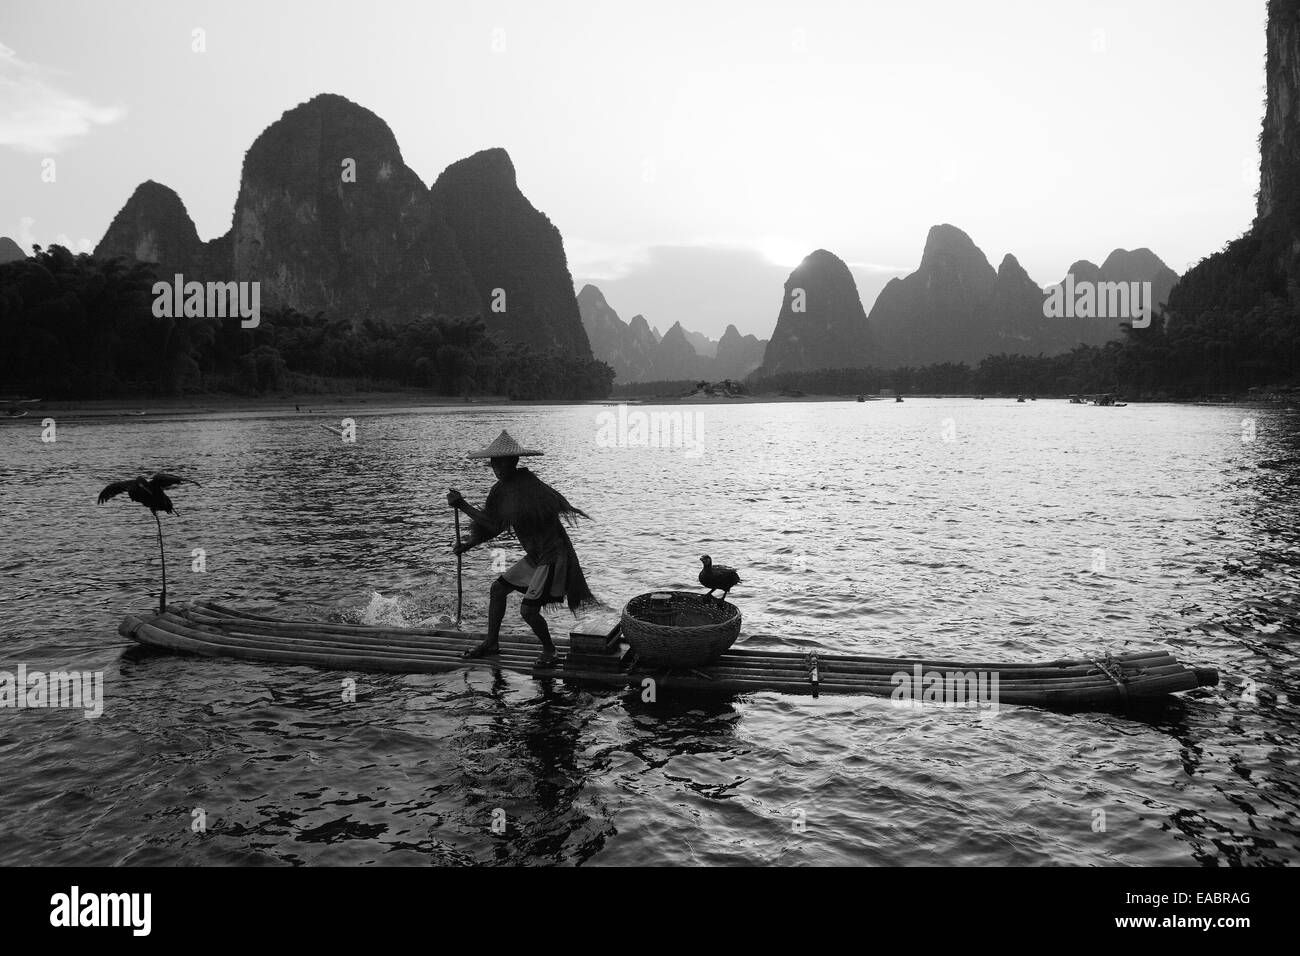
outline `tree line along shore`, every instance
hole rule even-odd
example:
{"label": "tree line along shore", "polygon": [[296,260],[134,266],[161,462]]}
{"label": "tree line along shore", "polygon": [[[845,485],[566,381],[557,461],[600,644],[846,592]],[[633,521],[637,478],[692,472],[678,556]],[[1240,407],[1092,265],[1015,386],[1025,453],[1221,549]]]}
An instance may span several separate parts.
{"label": "tree line along shore", "polygon": [[[55,247],[0,266],[0,394],[62,400],[233,395],[247,398],[300,397],[408,392],[445,399],[496,396],[515,401],[659,398],[686,395],[698,384],[690,381],[614,384],[614,372],[606,363],[553,349],[504,342],[491,336],[479,316],[427,316],[400,324],[304,314],[288,307],[265,312],[256,328],[242,328],[240,321],[184,316],[156,317],[151,309],[156,272],[150,265],[117,258],[105,260]],[[946,362],[922,367],[823,369],[747,378],[738,388],[749,396],[874,395],[886,389],[901,395],[1033,395],[1042,397],[1113,392],[1130,400],[1181,401],[1292,395],[1300,362],[1300,323],[1285,296],[1262,295],[1242,311],[1212,310],[1173,323],[1157,313],[1148,329],[1124,328],[1124,338],[1055,355],[989,355],[976,364]]]}

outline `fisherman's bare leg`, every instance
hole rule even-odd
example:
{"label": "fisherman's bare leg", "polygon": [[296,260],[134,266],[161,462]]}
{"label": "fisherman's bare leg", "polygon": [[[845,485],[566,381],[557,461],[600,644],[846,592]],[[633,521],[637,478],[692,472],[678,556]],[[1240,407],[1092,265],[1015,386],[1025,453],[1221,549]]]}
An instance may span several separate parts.
{"label": "fisherman's bare leg", "polygon": [[507,598],[513,589],[505,582],[499,578],[494,581],[490,591],[490,599],[488,619],[488,640],[494,647],[497,643],[506,608]]}
{"label": "fisherman's bare leg", "polygon": [[554,661],[556,654],[556,649],[551,639],[548,625],[538,605],[524,602],[521,606],[521,615],[542,644],[542,652],[538,659],[538,665]]}
{"label": "fisherman's bare leg", "polygon": [[487,638],[476,647],[466,652],[464,657],[478,657],[499,654],[499,634],[506,607],[507,598],[513,589],[499,578],[493,582],[490,591]]}

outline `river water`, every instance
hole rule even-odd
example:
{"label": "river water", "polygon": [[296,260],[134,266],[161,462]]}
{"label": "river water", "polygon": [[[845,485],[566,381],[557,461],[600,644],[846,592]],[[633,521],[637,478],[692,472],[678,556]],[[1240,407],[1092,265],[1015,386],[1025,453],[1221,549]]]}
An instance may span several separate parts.
{"label": "river water", "polygon": [[[0,863],[175,864],[1086,864],[1276,865],[1300,861],[1298,488],[1300,417],[1294,409],[919,399],[905,402],[752,404],[736,406],[369,408],[325,415],[246,413],[58,421],[57,441],[42,443],[39,418],[0,424],[0,670],[77,669],[104,672],[104,714],[92,720],[73,710],[0,708]],[[741,569],[742,642],[755,647],[1018,661],[1167,646],[1186,663],[1219,667],[1223,681],[1142,716],[1056,713],[1029,707],[902,709],[885,699],[760,693],[723,700],[657,700],[478,670],[435,675],[374,675],[164,655],[130,647],[115,633],[122,616],[157,604],[158,553],[153,519],[125,497],[97,507],[96,494],[110,480],[166,469],[199,479],[172,494],[180,515],[164,520],[172,601],[204,597],[256,610],[368,622],[433,623],[455,610],[455,571],[446,488],[481,501],[491,473],[462,456],[502,430],[549,453],[532,466],[593,517],[573,534],[594,591],[614,608],[647,589],[694,586],[701,552]],[[466,623],[482,624],[493,553],[480,549],[466,558]],[[689,428],[654,446],[637,415],[682,413]],[[318,427],[355,418],[354,444]],[[347,677],[356,679],[355,703],[340,692]],[[522,629],[513,599],[506,627]],[[200,547],[207,570],[191,570]]]}

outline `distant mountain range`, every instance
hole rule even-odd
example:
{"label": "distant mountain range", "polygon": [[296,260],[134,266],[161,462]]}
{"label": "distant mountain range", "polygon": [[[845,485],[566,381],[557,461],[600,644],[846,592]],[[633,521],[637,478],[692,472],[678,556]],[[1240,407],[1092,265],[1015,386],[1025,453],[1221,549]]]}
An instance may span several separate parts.
{"label": "distant mountain range", "polygon": [[759,366],[767,343],[751,335],[741,335],[734,325],[729,325],[721,339],[716,342],[697,332],[686,331],[678,321],[661,337],[639,313],[627,324],[621,319],[596,286],[588,284],[577,295],[580,312],[595,357],[615,369],[616,383],[666,380],[701,379],[712,381],[743,378]]}
{"label": "distant mountain range", "polygon": [[[976,363],[989,354],[1057,354],[1081,344],[1098,345],[1120,336],[1120,317],[1049,317],[1044,310],[1045,292],[1034,283],[1013,255],[1007,254],[996,271],[965,231],[944,223],[930,230],[917,272],[890,281],[878,296],[868,319],[883,349],[878,363],[890,366],[918,366],[947,361]],[[1083,282],[1151,282],[1151,294],[1157,304],[1165,303],[1178,276],[1146,248],[1130,251],[1116,248],[1099,267],[1084,259],[1069,267],[1074,287]]]}
{"label": "distant mountain range", "polygon": [[128,198],[94,251],[97,258],[119,256],[159,263],[165,273],[180,272],[197,281],[259,280],[263,309],[289,306],[306,313],[323,312],[359,323],[369,318],[401,323],[424,316],[481,317],[492,335],[505,341],[558,348],[579,359],[591,357],[559,231],[518,189],[513,164],[503,149],[484,150],[449,166],[430,188],[405,163],[391,130],[376,114],[340,96],[324,93],[286,112],[254,141],[246,154],[230,231],[203,243],[178,194],[161,184],[146,181]]}
{"label": "distant mountain range", "polygon": [[[1121,335],[1117,318],[1051,318],[1043,311],[1045,293],[1009,253],[996,270],[965,232],[947,223],[930,229],[917,271],[887,283],[866,315],[852,274],[841,259],[821,248],[804,259],[787,278],[770,343],[729,327],[718,342],[675,321],[663,336],[640,314],[625,323],[591,284],[575,295],[560,232],[518,189],[513,163],[503,149],[487,149],[450,165],[429,187],[405,164],[392,131],[377,115],[340,96],[324,93],[286,112],[253,141],[245,157],[230,230],[204,243],[178,194],[155,181],[141,183],[112,221],[94,254],[158,263],[164,275],[176,272],[200,281],[259,280],[263,310],[286,306],[352,320],[376,319],[398,324],[426,316],[480,317],[496,340],[561,351],[580,360],[594,357],[614,367],[617,381],[741,378],[760,368],[764,374],[832,367],[924,365],[946,361],[975,363],[991,353],[1054,354],[1081,344],[1100,344]],[[1156,302],[1165,302],[1178,278],[1150,249],[1115,250],[1098,266],[1084,259],[1071,266],[1072,283],[1151,282]],[[0,260],[24,255],[14,242],[0,242]]]}
{"label": "distant mountain range", "polygon": [[[1053,316],[1045,306],[1054,287],[1038,287],[1013,254],[1005,254],[997,270],[963,230],[943,223],[930,229],[917,271],[888,282],[866,315],[851,271],[841,259],[823,248],[810,253],[788,277],[770,343],[739,334],[732,325],[718,343],[675,324],[658,344],[641,316],[624,324],[594,285],[585,286],[578,297],[581,316],[596,357],[613,366],[618,382],[695,378],[742,378],[757,369],[762,376],[827,368],[922,366],[946,362],[975,364],[991,354],[1056,355],[1080,345],[1099,345],[1121,336],[1121,316],[1075,313]],[[1060,297],[1091,284],[1150,282],[1150,296],[1157,307],[1166,303],[1179,276],[1148,249],[1114,249],[1099,266],[1087,259],[1074,262],[1060,286]]]}
{"label": "distant mountain range", "polygon": [[[1119,317],[1050,317],[1044,306],[1050,291],[1039,288],[1012,254],[1005,255],[996,271],[966,232],[946,223],[930,229],[918,269],[906,277],[892,279],[879,294],[869,314],[865,316],[848,266],[827,250],[813,251],[788,278],[776,327],[763,362],[762,374],[840,367],[900,367],[952,362],[976,363],[991,354],[1058,354],[1081,344],[1098,345],[1121,336]],[[1100,267],[1084,259],[1070,267],[1070,291],[1087,283],[1151,282],[1150,293],[1156,304],[1165,304],[1178,276],[1146,248],[1113,251]],[[806,293],[802,304],[795,299],[800,288]]]}

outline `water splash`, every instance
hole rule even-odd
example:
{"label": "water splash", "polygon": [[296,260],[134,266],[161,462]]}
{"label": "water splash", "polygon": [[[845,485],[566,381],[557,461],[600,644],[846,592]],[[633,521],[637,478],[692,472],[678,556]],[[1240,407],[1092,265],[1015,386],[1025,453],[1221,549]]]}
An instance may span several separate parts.
{"label": "water splash", "polygon": [[415,598],[387,597],[378,592],[371,592],[369,603],[355,612],[355,622],[364,625],[398,627],[413,627],[451,629],[456,625],[451,615]]}
{"label": "water splash", "polygon": [[358,622],[365,625],[379,625],[403,627],[409,626],[406,616],[401,607],[399,599],[386,597],[378,592],[372,592],[367,606],[360,610],[358,617]]}

